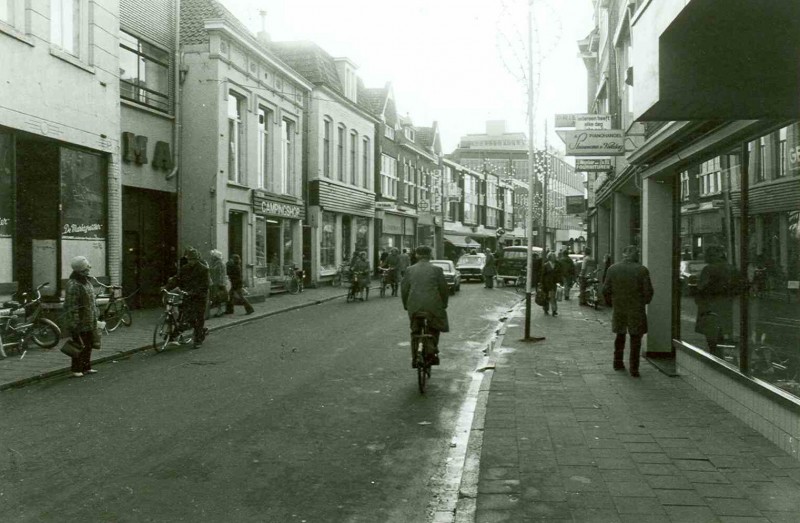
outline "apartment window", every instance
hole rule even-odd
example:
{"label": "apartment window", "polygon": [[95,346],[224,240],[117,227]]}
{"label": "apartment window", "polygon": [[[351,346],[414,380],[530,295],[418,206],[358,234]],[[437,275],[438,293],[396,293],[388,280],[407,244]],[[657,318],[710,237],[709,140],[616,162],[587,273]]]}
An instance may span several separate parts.
{"label": "apartment window", "polygon": [[121,30],[120,35],[120,54],[119,59],[120,81],[120,96],[125,99],[137,102],[165,112],[169,111],[169,53],[151,45]]}
{"label": "apartment window", "polygon": [[281,128],[282,138],[281,173],[279,183],[278,192],[282,194],[288,194],[289,190],[294,174],[294,132],[295,124],[293,121],[283,118]]}
{"label": "apartment window", "polygon": [[756,176],[756,181],[764,181],[766,177],[766,140],[763,136],[759,139],[758,154],[758,162]]}
{"label": "apartment window", "polygon": [[228,178],[230,182],[243,183],[244,136],[244,126],[243,122],[244,104],[244,99],[229,91],[228,98]]}
{"label": "apartment window", "polygon": [[270,132],[273,118],[272,111],[263,107],[259,107],[258,114],[258,133],[259,137],[258,146],[258,188],[265,188],[267,179],[270,171],[271,155],[271,139]]}
{"label": "apartment window", "polygon": [[[51,36],[51,43],[66,52],[73,55],[78,56],[80,47],[81,19],[81,12],[80,8],[81,0],[51,0],[50,4],[51,8],[50,16]],[[6,3],[8,9],[8,2]]]}
{"label": "apartment window", "polygon": [[332,125],[333,125],[332,121],[326,118],[324,121],[323,144],[323,175],[328,178],[331,178],[331,155]]}
{"label": "apartment window", "polygon": [[385,154],[382,154],[381,159],[381,196],[389,198],[397,198],[397,193],[398,180],[397,175],[397,160],[394,158]]}
{"label": "apartment window", "polygon": [[681,200],[688,200],[690,195],[689,184],[689,176],[688,172],[682,172],[680,177],[681,183],[680,196]]}
{"label": "apartment window", "polygon": [[415,139],[415,134],[413,129],[409,127],[406,127],[404,131],[406,138],[413,142]]}
{"label": "apartment window", "polygon": [[369,188],[369,179],[370,181],[369,170],[370,146],[370,142],[369,138],[365,137],[362,140],[362,174],[360,179],[358,185],[365,188]]}
{"label": "apartment window", "polygon": [[338,127],[337,134],[337,179],[344,182],[345,176],[345,135],[346,131],[345,127],[342,125]]}
{"label": "apartment window", "polygon": [[778,157],[778,162],[777,177],[782,177],[786,176],[787,170],[787,154],[786,150],[787,144],[787,128],[782,128],[779,132]]}
{"label": "apartment window", "polygon": [[387,124],[384,127],[384,136],[387,138],[394,140],[395,138],[395,131],[393,127]]}
{"label": "apartment window", "polygon": [[349,165],[350,178],[349,183],[356,185],[356,179],[358,168],[358,135],[354,130],[350,135],[350,167]]}

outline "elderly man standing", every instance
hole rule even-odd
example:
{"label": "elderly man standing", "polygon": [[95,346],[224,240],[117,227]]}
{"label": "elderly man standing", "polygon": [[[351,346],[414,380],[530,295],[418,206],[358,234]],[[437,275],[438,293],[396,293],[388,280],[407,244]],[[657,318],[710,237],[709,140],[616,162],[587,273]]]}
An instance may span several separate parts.
{"label": "elderly man standing", "polygon": [[652,301],[653,291],[648,269],[638,262],[639,251],[636,246],[630,245],[623,250],[623,261],[612,265],[609,269],[602,290],[606,303],[613,307],[612,322],[612,331],[616,334],[613,365],[615,370],[625,370],[623,358],[626,334],[630,334],[630,352],[629,357],[630,373],[631,377],[639,377],[639,363],[642,337],[647,331],[646,305]]}

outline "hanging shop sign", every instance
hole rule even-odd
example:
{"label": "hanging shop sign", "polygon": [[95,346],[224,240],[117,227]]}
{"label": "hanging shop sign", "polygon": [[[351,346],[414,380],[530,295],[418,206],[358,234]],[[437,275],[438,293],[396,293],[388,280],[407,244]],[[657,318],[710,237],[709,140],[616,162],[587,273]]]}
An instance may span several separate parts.
{"label": "hanging shop sign", "polygon": [[273,216],[294,219],[305,219],[304,206],[273,200],[268,198],[264,195],[254,191],[253,194],[253,212],[258,215]]}
{"label": "hanging shop sign", "polygon": [[586,212],[586,200],[583,195],[574,195],[572,196],[565,196],[566,210],[567,214],[575,215],[582,214]]}
{"label": "hanging shop sign", "polygon": [[562,128],[573,128],[577,130],[611,130],[611,114],[555,114],[555,126],[557,129]]}
{"label": "hanging shop sign", "polygon": [[566,156],[619,156],[624,155],[625,151],[624,140],[624,132],[621,130],[600,130],[598,131],[586,130],[565,131]]}
{"label": "hanging shop sign", "polygon": [[611,159],[576,159],[575,167],[575,171],[586,172],[606,172],[612,170],[612,164]]}

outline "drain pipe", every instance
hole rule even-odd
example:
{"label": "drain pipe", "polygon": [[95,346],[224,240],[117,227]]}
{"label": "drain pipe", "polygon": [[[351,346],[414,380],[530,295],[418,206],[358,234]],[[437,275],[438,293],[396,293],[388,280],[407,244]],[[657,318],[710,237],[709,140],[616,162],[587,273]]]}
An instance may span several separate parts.
{"label": "drain pipe", "polygon": [[181,184],[183,180],[178,175],[180,160],[180,142],[182,138],[182,120],[181,116],[182,110],[182,83],[188,71],[184,69],[180,47],[180,0],[174,0],[174,15],[175,25],[174,29],[173,70],[174,100],[174,119],[172,131],[173,155],[173,168],[165,177],[166,181],[177,177],[176,182],[176,243],[176,247],[181,245],[181,231],[180,224],[182,212]]}

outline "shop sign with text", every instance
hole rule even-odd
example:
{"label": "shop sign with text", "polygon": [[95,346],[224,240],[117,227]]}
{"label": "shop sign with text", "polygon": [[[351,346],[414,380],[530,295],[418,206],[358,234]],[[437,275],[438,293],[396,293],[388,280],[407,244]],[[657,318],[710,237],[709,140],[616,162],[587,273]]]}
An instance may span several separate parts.
{"label": "shop sign with text", "polygon": [[565,142],[566,148],[566,155],[573,156],[620,156],[625,154],[624,133],[622,130],[574,130],[565,132],[566,136]]}
{"label": "shop sign with text", "polygon": [[611,159],[576,159],[575,167],[575,171],[584,172],[606,172],[612,170],[612,166]]}
{"label": "shop sign with text", "polygon": [[304,206],[271,200],[258,193],[253,192],[253,212],[260,215],[275,216],[293,219],[304,219]]}

